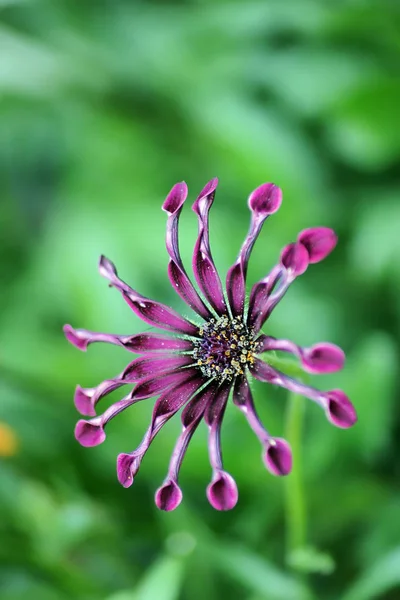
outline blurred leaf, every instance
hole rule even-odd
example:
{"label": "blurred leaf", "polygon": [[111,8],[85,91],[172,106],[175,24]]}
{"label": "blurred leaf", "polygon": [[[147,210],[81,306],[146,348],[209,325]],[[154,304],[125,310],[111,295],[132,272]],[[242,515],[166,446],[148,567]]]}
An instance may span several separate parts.
{"label": "blurred leaf", "polygon": [[398,233],[398,225],[400,221],[400,189],[395,189],[378,188],[372,191],[367,189],[363,195],[365,201],[360,205],[356,215],[357,225],[351,247],[351,258],[357,273],[372,284],[377,277],[388,276],[397,276],[397,270],[392,268],[397,261],[400,253],[400,237]]}
{"label": "blurred leaf", "polygon": [[361,576],[359,580],[354,583],[350,590],[345,593],[341,600],[371,600],[379,597],[386,592],[394,588],[400,587],[400,548],[396,548],[381,558]]}
{"label": "blurred leaf", "polygon": [[234,544],[228,545],[216,544],[211,547],[208,547],[208,551],[215,561],[215,567],[240,583],[249,590],[262,595],[267,600],[305,600],[312,597],[310,593],[305,586],[304,586],[293,577],[280,571],[261,556],[253,553],[246,548]]}
{"label": "blurred leaf", "polygon": [[291,568],[304,573],[314,573],[322,575],[331,575],[335,569],[335,564],[333,558],[329,555],[318,550],[318,549],[310,547],[305,547],[303,548],[299,548],[291,552],[288,557],[288,563]]}
{"label": "blurred leaf", "polygon": [[358,90],[338,104],[332,119],[328,121],[327,132],[329,141],[341,158],[357,167],[375,171],[391,165],[400,157],[400,132],[393,124],[400,101],[400,84],[397,78],[374,81]]}
{"label": "blurred leaf", "polygon": [[160,600],[177,600],[179,596],[184,570],[184,563],[179,559],[168,556],[163,556],[147,570],[142,580],[134,591],[123,591],[112,595],[106,600],[153,600],[156,598]]}

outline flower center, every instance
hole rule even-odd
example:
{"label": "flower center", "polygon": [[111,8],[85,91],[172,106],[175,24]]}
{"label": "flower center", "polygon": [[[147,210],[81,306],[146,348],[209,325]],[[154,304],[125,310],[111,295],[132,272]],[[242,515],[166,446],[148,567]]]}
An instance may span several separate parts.
{"label": "flower center", "polygon": [[200,328],[201,338],[195,341],[193,354],[198,366],[205,377],[216,379],[221,381],[226,380],[231,381],[233,377],[244,374],[245,367],[254,362],[253,354],[257,351],[258,344],[253,338],[255,333],[246,327],[240,316],[233,319],[223,316],[216,319],[211,319]]}

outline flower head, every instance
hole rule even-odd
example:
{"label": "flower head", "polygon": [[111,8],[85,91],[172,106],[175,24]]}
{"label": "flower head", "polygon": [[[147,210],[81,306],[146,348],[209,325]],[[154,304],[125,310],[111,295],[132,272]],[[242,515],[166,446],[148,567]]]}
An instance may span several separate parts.
{"label": "flower head", "polygon": [[[279,371],[268,362],[268,353],[279,351],[290,353],[299,359],[304,370],[311,373],[330,373],[341,369],[344,363],[344,351],[330,343],[320,343],[308,348],[301,348],[289,340],[276,339],[260,331],[292,282],[312,264],[321,261],[334,249],[337,239],[333,231],[322,226],[301,231],[296,241],[283,248],[279,262],[266,277],[253,285],[246,305],[246,274],[251,251],[266,219],[280,208],[282,191],[272,183],[263,184],[251,193],[248,202],[251,213],[250,228],[236,261],[228,271],[225,290],[213,260],[209,238],[209,212],[214,200],[218,179],[213,179],[204,188],[192,207],[198,218],[199,230],[193,256],[193,271],[201,296],[188,276],[181,259],[178,242],[178,222],[188,191],[185,182],[175,184],[162,206],[167,215],[166,245],[169,256],[168,274],[174,290],[200,317],[201,323],[197,324],[164,305],[138,293],[120,278],[113,263],[102,255],[99,265],[100,272],[121,295],[134,312],[145,322],[169,334],[149,332],[132,335],[116,335],[93,332],[64,325],[66,338],[79,349],[84,350],[93,342],[105,342],[121,346],[137,355],[118,376],[104,381],[94,388],[76,387],[75,406],[81,414],[93,418],[77,422],[75,437],[84,446],[96,446],[106,439],[105,427],[115,416],[137,402],[157,396],[150,424],[139,446],[133,452],[120,454],[117,459],[117,473],[120,483],[125,487],[132,485],[143,459],[153,440],[165,423],[181,409],[182,430],[172,454],[166,479],[156,493],[155,502],[160,509],[168,511],[176,508],[182,500],[182,492],[178,484],[180,467],[190,440],[200,422],[204,420],[209,430],[209,453],[213,476],[207,490],[208,501],[218,510],[229,510],[237,504],[238,493],[235,481],[223,468],[220,438],[222,421],[230,393],[236,406],[242,411],[261,444],[264,464],[273,475],[286,475],[291,471],[292,457],[289,444],[283,439],[271,435],[262,424],[256,412],[249,383],[251,377],[276,385],[306,396],[321,406],[330,422],[339,428],[348,428],[356,422],[356,413],[348,397],[340,390],[322,392]],[[120,387],[133,386],[126,396],[113,404],[101,414],[97,414],[97,405],[103,397]],[[264,353],[266,360],[259,358]]]}

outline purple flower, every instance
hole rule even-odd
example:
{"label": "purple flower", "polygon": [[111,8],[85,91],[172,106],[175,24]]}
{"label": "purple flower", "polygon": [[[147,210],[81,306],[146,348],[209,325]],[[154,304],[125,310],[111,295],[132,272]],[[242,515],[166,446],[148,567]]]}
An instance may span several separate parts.
{"label": "purple flower", "polygon": [[[348,428],[357,421],[355,410],[347,396],[340,390],[322,392],[288,376],[269,364],[268,353],[279,351],[290,353],[299,359],[304,370],[311,373],[332,373],[343,367],[345,357],[341,349],[330,343],[320,343],[305,349],[287,340],[279,340],[260,332],[262,327],[293,281],[312,264],[321,261],[334,249],[338,238],[331,229],[320,227],[303,230],[295,241],[283,249],[279,262],[264,279],[254,284],[246,304],[246,274],[251,251],[267,217],[279,209],[282,199],[281,189],[271,183],[263,184],[251,193],[248,202],[251,213],[250,228],[236,261],[227,274],[226,293],[213,260],[210,246],[208,220],[217,185],[217,178],[207,184],[192,206],[198,217],[199,231],[193,254],[193,275],[203,296],[196,290],[183,265],[178,247],[178,221],[188,190],[184,182],[174,185],[162,207],[168,215],[166,245],[169,256],[168,274],[174,290],[201,317],[201,324],[197,324],[164,305],[141,295],[120,279],[113,263],[102,256],[99,265],[100,273],[116,288],[133,311],[146,323],[167,331],[168,335],[150,332],[133,335],[115,335],[91,332],[66,325],[63,329],[68,340],[82,351],[95,341],[119,345],[138,355],[118,376],[104,381],[94,388],[76,387],[75,404],[78,411],[91,419],[78,421],[75,430],[76,439],[84,446],[96,446],[106,439],[105,427],[116,415],[137,402],[157,396],[150,424],[139,446],[133,452],[120,454],[117,459],[117,472],[120,483],[125,487],[131,486],[151,442],[167,421],[181,409],[182,432],[178,439],[170,461],[167,477],[156,493],[155,502],[160,509],[168,511],[176,508],[183,498],[178,482],[180,467],[190,440],[200,422],[204,420],[209,430],[209,452],[213,478],[207,489],[208,500],[216,510],[229,510],[237,504],[238,493],[235,481],[223,468],[220,439],[222,420],[231,391],[234,404],[242,411],[261,444],[263,461],[273,475],[286,475],[291,471],[292,457],[289,444],[281,438],[272,436],[262,425],[255,408],[249,382],[251,376],[261,381],[274,384],[310,398],[322,407],[329,421],[339,428]],[[121,400],[117,401],[101,414],[97,415],[97,404],[105,396],[116,389],[133,383],[133,389]],[[259,356],[266,353],[265,362]]]}

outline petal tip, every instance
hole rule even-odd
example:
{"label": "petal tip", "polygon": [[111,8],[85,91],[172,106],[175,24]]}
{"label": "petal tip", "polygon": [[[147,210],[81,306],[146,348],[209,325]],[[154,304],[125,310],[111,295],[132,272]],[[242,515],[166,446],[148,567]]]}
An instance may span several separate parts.
{"label": "petal tip", "polygon": [[231,475],[223,471],[219,471],[207,488],[207,498],[214,509],[221,511],[227,511],[233,509],[237,503],[238,499],[238,492],[236,484]]}
{"label": "petal tip", "polygon": [[296,277],[304,273],[307,269],[309,262],[309,255],[306,248],[302,244],[298,242],[290,244],[284,248],[281,254],[280,261],[282,265]]}
{"label": "petal tip", "polygon": [[251,211],[267,216],[276,212],[279,210],[282,200],[282,191],[279,187],[272,183],[264,183],[255,189],[250,195],[248,201],[249,207]]}
{"label": "petal tip", "polygon": [[105,440],[106,436],[102,425],[98,425],[90,422],[91,421],[79,420],[75,428],[75,437],[79,443],[83,446],[87,447],[91,447],[96,446],[100,444]]}
{"label": "petal tip", "polygon": [[343,368],[345,361],[345,355],[342,349],[335,345],[330,343],[319,343],[307,349],[304,354],[302,361],[303,368],[310,373],[321,374],[326,374],[336,372]]}
{"label": "petal tip", "polygon": [[185,201],[188,193],[188,188],[186,182],[182,181],[174,185],[169,193],[166,198],[162,206],[162,210],[166,212],[171,215],[180,209]]}
{"label": "petal tip", "polygon": [[89,390],[83,388],[79,385],[77,385],[75,390],[74,399],[74,403],[76,408],[79,413],[85,416],[95,416],[96,414],[94,407],[92,403],[92,395]]}
{"label": "petal tip", "polygon": [[304,230],[298,235],[298,241],[305,246],[309,255],[309,262],[313,264],[321,261],[329,255],[336,246],[338,238],[336,233],[332,229],[325,227],[317,227]]}
{"label": "petal tip", "polygon": [[288,475],[292,469],[292,454],[290,446],[286,440],[279,438],[271,438],[263,456],[264,462],[267,468],[273,475],[280,476]]}
{"label": "petal tip", "polygon": [[156,491],[155,498],[155,502],[158,508],[161,510],[169,512],[174,510],[178,507],[182,500],[183,495],[181,490],[177,483],[171,479],[166,482]]}
{"label": "petal tip", "polygon": [[327,401],[326,410],[328,420],[334,425],[339,428],[346,429],[352,427],[357,421],[357,414],[355,409],[350,400],[344,392],[340,390],[333,390],[326,393],[326,397]]}
{"label": "petal tip", "polygon": [[115,265],[107,258],[103,255],[101,255],[99,259],[98,269],[99,269],[100,274],[104,277],[108,279],[112,278],[115,275],[117,275],[117,271]]}
{"label": "petal tip", "polygon": [[124,453],[120,453],[117,458],[117,476],[119,481],[123,487],[127,488],[131,486],[134,482],[134,478],[137,473],[139,466],[137,457],[130,454]]}
{"label": "petal tip", "polygon": [[75,330],[70,324],[65,324],[63,327],[63,331],[66,338],[70,343],[82,351],[86,351],[88,344],[87,338],[79,336],[79,330]]}

